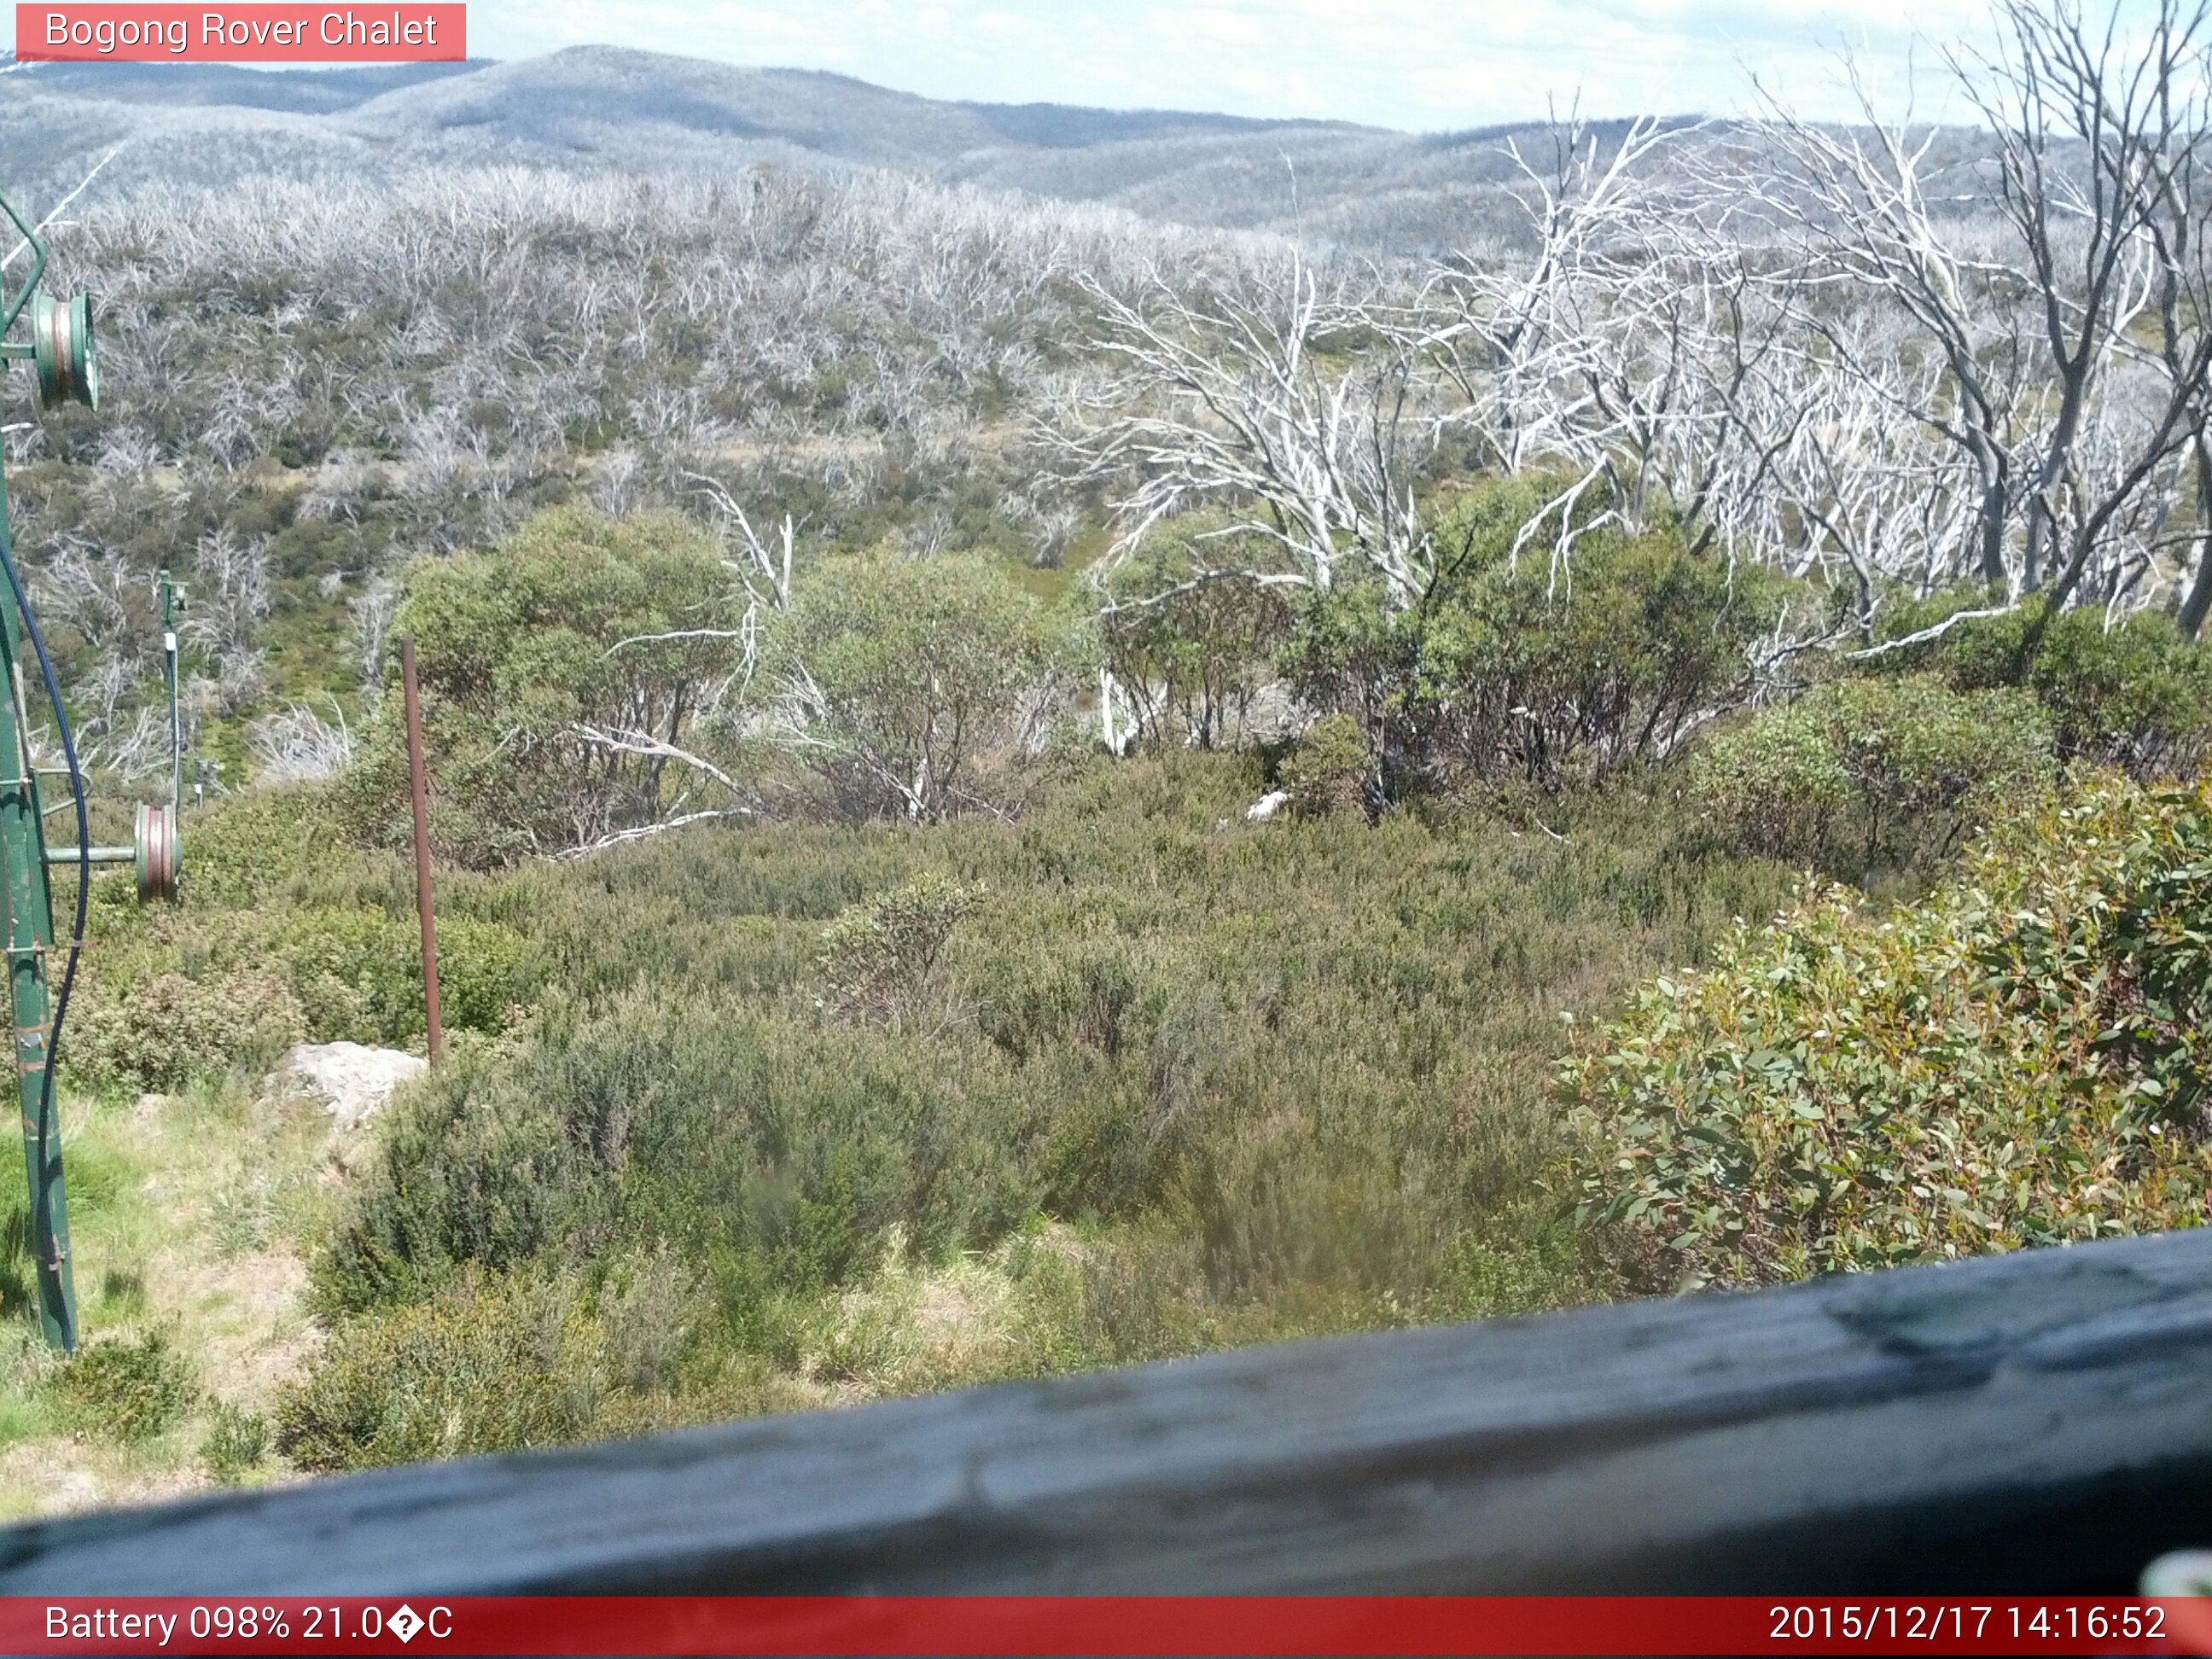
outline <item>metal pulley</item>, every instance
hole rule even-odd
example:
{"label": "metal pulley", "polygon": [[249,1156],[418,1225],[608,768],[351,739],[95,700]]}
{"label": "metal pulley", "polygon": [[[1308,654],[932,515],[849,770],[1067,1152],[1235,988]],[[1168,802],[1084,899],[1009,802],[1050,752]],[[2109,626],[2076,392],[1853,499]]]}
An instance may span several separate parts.
{"label": "metal pulley", "polygon": [[142,902],[174,902],[178,897],[181,854],[180,840],[175,814],[172,807],[142,804],[137,807],[134,817],[134,854],[138,896]]}
{"label": "metal pulley", "polygon": [[51,866],[73,866],[85,860],[94,866],[130,864],[134,867],[138,896],[142,902],[173,902],[179,897],[181,846],[176,813],[172,806],[140,804],[134,809],[133,842],[131,846],[94,846],[82,851],[74,844],[48,845],[44,860]]}
{"label": "metal pulley", "polygon": [[98,366],[90,297],[82,294],[65,301],[58,301],[40,289],[33,295],[31,307],[33,355],[41,404],[49,410],[72,401],[96,410],[99,395]]}

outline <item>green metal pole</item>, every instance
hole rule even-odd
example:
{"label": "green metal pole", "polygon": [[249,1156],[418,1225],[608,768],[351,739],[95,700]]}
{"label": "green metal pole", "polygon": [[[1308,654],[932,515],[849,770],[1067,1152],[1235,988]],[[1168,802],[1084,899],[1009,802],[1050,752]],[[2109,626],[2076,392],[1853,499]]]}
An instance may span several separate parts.
{"label": "green metal pole", "polygon": [[[58,1103],[47,1095],[51,1006],[48,974],[54,939],[51,890],[44,851],[40,797],[24,726],[20,621],[12,605],[0,604],[0,901],[4,906],[5,948],[12,1000],[30,1212],[29,1241],[34,1261],[40,1319],[46,1343],[57,1350],[73,1352],[77,1337]],[[12,558],[3,458],[0,456],[0,553]]]}
{"label": "green metal pole", "polygon": [[181,823],[181,743],[179,696],[179,650],[174,614],[174,587],[169,570],[164,566],[160,574],[163,635],[172,742],[172,810],[173,821]]}

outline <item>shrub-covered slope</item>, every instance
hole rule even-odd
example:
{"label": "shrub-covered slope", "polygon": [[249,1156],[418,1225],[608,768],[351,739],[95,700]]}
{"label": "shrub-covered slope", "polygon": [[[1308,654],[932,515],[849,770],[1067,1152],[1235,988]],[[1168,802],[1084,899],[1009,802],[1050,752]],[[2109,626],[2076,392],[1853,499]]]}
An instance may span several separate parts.
{"label": "shrub-covered slope", "polygon": [[[1497,823],[1340,813],[1249,825],[1242,812],[1264,780],[1246,758],[1060,761],[1019,823],[698,829],[566,865],[440,877],[445,927],[459,940],[518,941],[479,964],[501,988],[436,1080],[393,1109],[315,1271],[332,1339],[282,1414],[280,1444],[307,1468],[563,1439],[635,1425],[1172,1353],[1275,1335],[1540,1307],[1607,1293],[1603,1271],[1535,1179],[1563,1151],[1549,1075],[1564,1009],[1600,1012],[1640,972],[1701,957],[1737,916],[1770,910],[1787,884],[1783,867],[1706,848],[1656,799],[1593,798],[1553,836]],[[333,853],[327,809],[301,793],[253,797],[198,822],[202,880],[181,918],[145,925],[119,911],[89,1001],[113,1006],[114,975],[157,971],[217,1002],[242,994],[241,972],[281,975],[315,1037],[406,1000],[352,929],[405,927],[411,890],[397,857]],[[278,942],[276,969],[245,966],[219,942],[242,934]]]}
{"label": "shrub-covered slope", "polygon": [[1708,970],[1654,979],[1567,1069],[1590,1133],[1582,1160],[1589,1214],[1645,1236],[1630,1252],[1650,1280],[1742,1285],[2203,1223],[2212,1170],[2208,1127],[2207,1024],[2212,950],[2212,784],[2154,789],[2107,777],[2008,816],[1926,900],[1890,909],[1869,908],[1849,889],[1814,890],[1766,928],[1733,938]]}

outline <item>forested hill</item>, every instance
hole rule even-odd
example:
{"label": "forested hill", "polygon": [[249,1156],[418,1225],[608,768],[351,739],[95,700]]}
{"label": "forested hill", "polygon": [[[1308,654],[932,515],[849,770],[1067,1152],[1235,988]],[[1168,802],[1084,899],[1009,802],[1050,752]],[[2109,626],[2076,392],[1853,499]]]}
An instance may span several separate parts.
{"label": "forested hill", "polygon": [[308,178],[378,173],[403,160],[669,171],[720,170],[763,162],[881,167],[933,179],[1123,207],[1152,218],[1197,225],[1273,229],[1370,250],[1423,253],[1455,244],[1516,170],[1497,143],[1504,129],[1421,136],[1332,122],[1256,119],[1197,112],[936,101],[828,73],[726,64],[607,47],[579,47],[525,61],[320,71],[258,72],[217,65],[32,64],[10,70],[0,107],[0,144],[9,156],[11,182],[33,198],[68,187],[87,150],[121,143],[116,179],[216,182],[272,172]]}

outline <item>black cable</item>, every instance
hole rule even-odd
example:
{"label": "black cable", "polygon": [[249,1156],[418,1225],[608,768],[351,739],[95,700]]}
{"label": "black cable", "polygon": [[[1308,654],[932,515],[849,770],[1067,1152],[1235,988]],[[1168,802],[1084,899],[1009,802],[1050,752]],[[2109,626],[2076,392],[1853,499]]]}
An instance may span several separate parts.
{"label": "black cable", "polygon": [[[83,780],[58,680],[6,539],[0,537],[0,562],[36,655],[58,729],[70,778],[78,829],[79,855],[76,903],[70,952],[50,1024],[38,1126],[39,1168],[42,1190],[47,1165],[60,1040],[86,930],[91,867],[88,817]],[[49,1213],[46,1238],[35,1242],[47,1261],[55,1261],[57,1244]],[[22,755],[28,757],[28,732],[22,734]]]}

